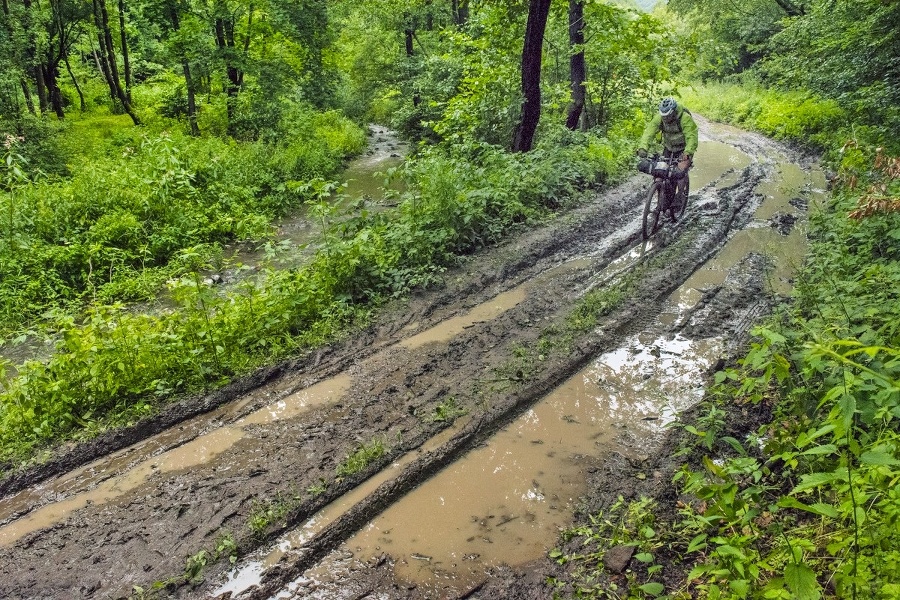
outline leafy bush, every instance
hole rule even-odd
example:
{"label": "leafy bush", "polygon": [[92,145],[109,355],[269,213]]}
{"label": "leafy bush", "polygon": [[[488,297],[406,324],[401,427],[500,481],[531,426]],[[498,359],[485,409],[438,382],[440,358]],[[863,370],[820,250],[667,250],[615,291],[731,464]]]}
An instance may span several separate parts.
{"label": "leafy bush", "polygon": [[[271,219],[302,207],[303,198],[286,185],[290,181],[327,176],[339,170],[343,158],[362,149],[366,137],[360,128],[338,114],[297,110],[285,125],[286,136],[274,142],[237,143],[214,138],[193,139],[179,134],[146,135],[135,145],[132,130],[120,139],[108,129],[94,148],[118,148],[113,156],[95,156],[68,180],[38,182],[17,187],[14,197],[7,192],[3,201],[19,245],[0,245],[0,313],[7,317],[0,331],[7,331],[45,312],[49,307],[67,305],[96,294],[109,301],[149,297],[147,284],[185,272],[170,263],[184,249],[202,244],[213,247],[235,240],[266,237]],[[135,285],[128,284],[126,278],[142,273]],[[30,249],[27,253],[16,251],[24,246]]]}
{"label": "leafy bush", "polygon": [[692,109],[712,119],[729,122],[756,130],[778,139],[815,145],[821,148],[831,145],[841,131],[848,130],[847,114],[832,100],[822,99],[810,93],[798,91],[786,92],[758,88],[751,85],[723,84],[708,84],[702,87],[681,91],[685,101]]}

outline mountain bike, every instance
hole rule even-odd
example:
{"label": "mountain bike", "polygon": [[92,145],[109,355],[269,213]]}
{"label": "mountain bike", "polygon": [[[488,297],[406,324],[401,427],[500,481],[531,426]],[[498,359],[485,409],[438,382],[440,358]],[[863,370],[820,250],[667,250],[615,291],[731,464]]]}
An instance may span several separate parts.
{"label": "mountain bike", "polygon": [[643,213],[643,239],[649,239],[661,227],[660,214],[668,214],[672,222],[676,222],[683,215],[686,208],[689,191],[689,178],[686,172],[680,178],[675,176],[679,160],[677,156],[664,157],[657,154],[649,159],[649,173],[654,177],[653,182],[648,190]]}

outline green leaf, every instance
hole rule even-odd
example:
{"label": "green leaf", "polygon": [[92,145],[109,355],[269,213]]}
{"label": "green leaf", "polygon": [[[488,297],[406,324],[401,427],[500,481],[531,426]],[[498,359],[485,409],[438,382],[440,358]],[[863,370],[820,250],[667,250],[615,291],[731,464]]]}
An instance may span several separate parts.
{"label": "green leaf", "polygon": [[809,489],[832,483],[839,480],[839,476],[833,472],[831,473],[818,472],[801,476],[801,483],[796,486],[792,491],[792,494]]}
{"label": "green leaf", "polygon": [[653,562],[654,558],[652,554],[644,552],[645,553],[639,553],[634,556],[639,561],[645,563],[649,563]]}
{"label": "green leaf", "polygon": [[801,563],[799,564],[791,563],[786,566],[784,576],[786,584],[796,600],[818,600],[821,596],[815,574],[809,566]]}
{"label": "green leaf", "polygon": [[732,556],[737,558],[741,560],[746,560],[745,554],[738,549],[731,545],[725,544],[726,545],[719,546],[716,550],[720,556]]}
{"label": "green leaf", "polygon": [[801,453],[803,455],[816,455],[833,454],[838,452],[837,446],[833,444],[827,444],[823,445],[819,445],[809,449]]}
{"label": "green leaf", "polygon": [[864,453],[860,457],[860,461],[862,464],[873,465],[900,465],[900,462],[889,452],[884,449],[884,445]]}
{"label": "green leaf", "polygon": [[693,552],[707,547],[706,541],[707,537],[707,534],[699,534],[692,539],[687,548],[687,552]]}
{"label": "green leaf", "polygon": [[832,518],[838,518],[839,513],[833,506],[822,503],[815,503],[811,505],[807,505],[792,497],[782,497],[778,502],[778,506],[785,508],[794,508],[806,511],[815,514]]}
{"label": "green leaf", "polygon": [[664,585],[656,582],[650,582],[639,586],[639,589],[648,594],[654,596],[658,596],[665,590]]}
{"label": "green leaf", "polygon": [[729,586],[732,591],[737,595],[742,598],[747,597],[750,591],[750,586],[748,581],[744,579],[732,580],[734,581],[729,582]]}

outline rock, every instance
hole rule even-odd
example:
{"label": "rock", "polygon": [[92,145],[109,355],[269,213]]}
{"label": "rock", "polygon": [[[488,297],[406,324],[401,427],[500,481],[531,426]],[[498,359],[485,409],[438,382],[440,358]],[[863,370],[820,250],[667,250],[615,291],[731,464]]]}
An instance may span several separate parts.
{"label": "rock", "polygon": [[635,552],[634,546],[622,545],[618,545],[607,551],[603,558],[603,564],[606,569],[612,573],[617,574],[624,572],[628,566]]}

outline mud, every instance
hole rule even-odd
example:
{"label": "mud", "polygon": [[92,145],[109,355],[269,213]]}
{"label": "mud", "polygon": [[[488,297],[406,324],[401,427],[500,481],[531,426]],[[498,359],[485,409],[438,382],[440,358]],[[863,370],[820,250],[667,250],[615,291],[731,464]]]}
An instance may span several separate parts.
{"label": "mud", "polygon": [[[393,505],[419,486],[440,485],[440,470],[497,445],[497,431],[515,431],[540,401],[604,355],[627,362],[656,345],[661,357],[671,343],[701,343],[722,337],[725,354],[777,300],[768,276],[773,261],[763,253],[741,254],[716,269],[702,267],[726,245],[748,226],[781,235],[766,223],[778,213],[799,215],[790,232],[802,231],[802,216],[792,200],[768,215],[756,216],[769,194],[758,184],[778,178],[776,161],[792,161],[806,174],[805,161],[763,137],[702,123],[704,140],[736,148],[737,159],[694,191],[683,222],[666,226],[648,245],[638,242],[645,179],[636,177],[546,225],[471,258],[445,277],[444,285],[387,308],[371,327],[335,345],[259,373],[219,393],[184,401],[180,410],[60,456],[52,466],[5,481],[0,539],[18,537],[0,549],[0,598],[122,597],[162,581],[162,594],[199,599],[233,591],[223,588],[233,570],[225,559],[207,566],[202,584],[183,585],[185,558],[212,551],[225,532],[234,535],[241,557],[260,550],[314,521],[321,510],[332,511],[327,524],[311,529],[260,571],[243,597],[351,597],[410,598],[433,597],[548,597],[540,581],[553,564],[543,559],[507,567],[500,558],[468,570],[470,577],[444,588],[416,583],[404,565],[434,564],[439,550],[411,550],[398,560],[384,547],[351,557],[340,546]],[[646,458],[633,452],[647,437],[615,435],[608,444],[558,454],[579,454],[574,490],[555,509],[583,519],[584,510],[660,480],[650,469],[643,480],[627,476]],[[589,331],[541,358],[520,349],[535,349],[541,335],[564,325],[567,315],[587,290],[615,284],[631,278],[630,296]],[[211,452],[190,452],[189,463],[151,470],[134,486],[89,502],[30,532],[12,534],[44,509],[102,490],[104,485],[166,461],[166,453],[219,431],[241,434]],[[335,376],[346,382],[320,404],[306,403],[284,418],[263,418],[283,401]],[[356,475],[338,478],[335,470],[351,452],[377,439],[387,453]],[[308,573],[332,553],[343,553],[345,566],[333,585]],[[426,445],[451,422],[437,419],[450,400],[467,415],[449,439]],[[245,524],[265,507],[283,507],[261,533],[253,536]],[[477,509],[473,514],[486,522],[525,515],[522,510]],[[790,191],[790,198],[813,204],[817,190],[805,183]],[[683,408],[652,405],[629,418],[660,417]],[[539,495],[545,484],[533,486],[526,473],[511,478],[522,486],[520,495]],[[383,469],[382,479],[356,497],[340,499]],[[532,561],[549,543],[540,540],[534,553],[507,562]],[[553,452],[553,441],[546,435],[540,451]],[[115,450],[123,453],[109,461],[99,458]],[[220,407],[212,419],[197,415]],[[630,381],[622,387],[634,390],[640,381]],[[521,436],[529,448],[534,434]]]}

